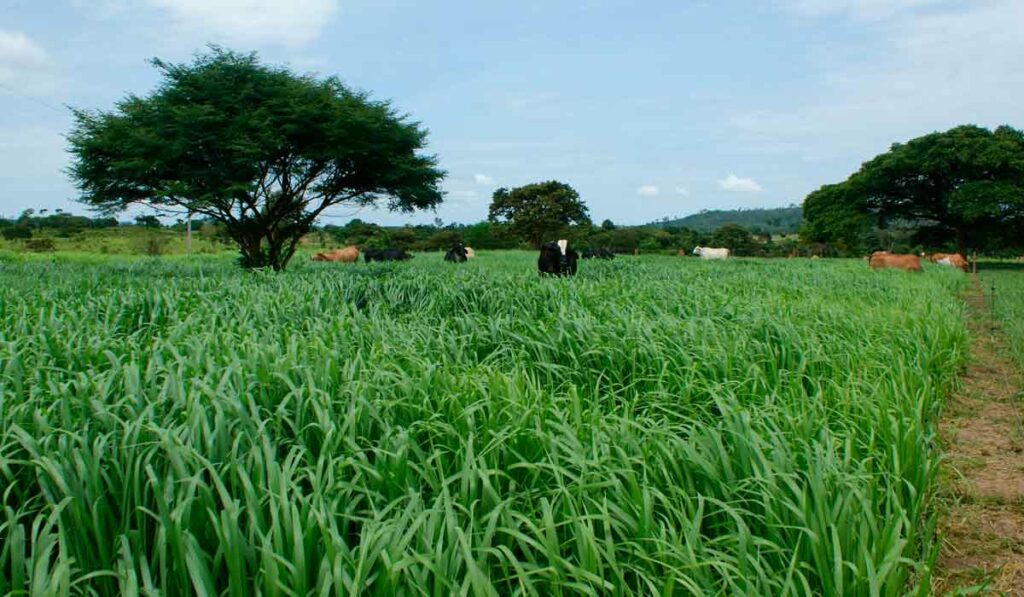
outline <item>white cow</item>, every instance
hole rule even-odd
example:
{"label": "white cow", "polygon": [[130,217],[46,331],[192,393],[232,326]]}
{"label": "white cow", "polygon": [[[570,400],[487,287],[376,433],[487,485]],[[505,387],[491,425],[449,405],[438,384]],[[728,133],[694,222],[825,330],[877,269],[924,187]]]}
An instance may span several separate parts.
{"label": "white cow", "polygon": [[698,246],[693,250],[693,254],[700,255],[702,259],[726,259],[730,257],[731,253],[728,248],[718,248],[702,247]]}

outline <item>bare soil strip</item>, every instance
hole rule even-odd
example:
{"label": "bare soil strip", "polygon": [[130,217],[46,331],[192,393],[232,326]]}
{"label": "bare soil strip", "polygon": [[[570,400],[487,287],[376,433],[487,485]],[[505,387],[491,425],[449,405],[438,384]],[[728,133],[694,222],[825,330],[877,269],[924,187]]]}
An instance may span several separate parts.
{"label": "bare soil strip", "polygon": [[986,594],[1024,595],[1024,420],[1022,416],[1021,380],[1015,365],[1008,357],[1004,338],[993,319],[983,293],[976,279],[973,288],[965,297],[971,334],[971,357],[958,392],[952,397],[939,428],[947,459],[943,468],[942,502],[946,508],[939,528],[943,542],[932,587],[935,595],[955,594],[983,584]]}

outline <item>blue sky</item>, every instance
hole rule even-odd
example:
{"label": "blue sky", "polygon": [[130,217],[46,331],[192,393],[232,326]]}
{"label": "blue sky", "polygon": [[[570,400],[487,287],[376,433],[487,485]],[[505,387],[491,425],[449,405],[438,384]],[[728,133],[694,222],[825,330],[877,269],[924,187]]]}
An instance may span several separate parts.
{"label": "blue sky", "polygon": [[151,56],[181,62],[210,42],[241,50],[256,50],[268,62],[289,64],[298,71],[340,76],[348,84],[387,99],[431,130],[430,147],[448,172],[447,199],[438,212],[406,216],[365,209],[358,218],[392,224],[434,220],[469,222],[484,219],[493,189],[555,178],[573,185],[590,207],[593,219],[638,223],[710,209],[780,206],[800,202],[811,189],[841,179],[892,143],[964,123],[1024,126],[1024,34],[1024,0],[747,0],[438,2],[394,0],[6,0],[0,4],[0,214],[11,216],[28,207],[85,211],[63,171],[68,161],[63,137],[71,122],[65,106],[106,109],[128,92],[145,93],[157,83],[157,72],[146,62]]}

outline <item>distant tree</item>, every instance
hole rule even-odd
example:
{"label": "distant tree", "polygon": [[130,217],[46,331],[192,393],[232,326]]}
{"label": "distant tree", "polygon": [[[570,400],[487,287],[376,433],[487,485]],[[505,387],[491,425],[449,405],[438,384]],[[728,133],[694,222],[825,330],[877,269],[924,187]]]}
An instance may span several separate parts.
{"label": "distant tree", "polygon": [[416,230],[410,226],[403,226],[405,227],[389,230],[390,244],[393,247],[405,250],[410,250],[419,241],[419,236]]}
{"label": "distant tree", "polygon": [[861,201],[851,193],[848,186],[843,184],[825,185],[808,195],[803,204],[804,223],[800,232],[801,239],[806,243],[829,243],[845,253],[861,254],[877,247],[877,240],[873,233],[875,229],[874,221]]}
{"label": "distant tree", "polygon": [[609,231],[616,229],[616,225],[609,219],[604,219],[606,220],[602,221],[600,226],[602,230]]}
{"label": "distant tree", "polygon": [[476,249],[509,249],[518,248],[521,243],[511,232],[506,224],[499,224],[486,221],[468,226],[463,230],[463,238],[467,245]]}
{"label": "distant tree", "polygon": [[334,205],[364,206],[386,201],[388,208],[405,212],[436,207],[444,197],[438,186],[444,175],[433,156],[421,154],[428,133],[395,111],[388,103],[370,100],[366,94],[349,89],[336,78],[318,79],[260,63],[255,54],[241,54],[214,47],[188,64],[171,64],[156,59],[151,62],[163,73],[163,83],[148,97],[129,95],[108,113],[74,110],[75,125],[68,138],[74,158],[70,172],[83,194],[82,202],[112,214],[135,204],[201,214],[222,223],[239,247],[243,266],[284,269],[295,252],[300,238],[311,230],[318,216]]}
{"label": "distant tree", "polygon": [[152,215],[143,215],[135,218],[136,225],[146,228],[161,228],[162,224],[156,216]]}
{"label": "distant tree", "polygon": [[[894,144],[891,149],[867,162],[846,181],[834,188],[817,191],[816,206],[810,210],[805,207],[805,215],[826,221],[810,223],[813,230],[831,230],[840,222],[850,222],[849,215],[856,213],[868,215],[884,227],[896,222],[911,226],[945,230],[960,252],[966,252],[968,246],[1006,228],[1024,228],[1024,133],[1006,125],[992,131],[971,124],[915,138],[904,144]],[[826,204],[840,212],[832,214]]]}
{"label": "distant tree", "polygon": [[494,193],[489,212],[489,221],[497,223],[504,222],[508,224],[512,234],[529,242],[532,246],[537,247],[542,243],[568,234],[572,225],[591,225],[586,205],[581,201],[577,192],[570,185],[556,181],[548,181],[511,189],[499,188]]}
{"label": "distant tree", "polygon": [[752,254],[754,247],[753,238],[748,230],[736,224],[730,223],[719,227],[712,235],[710,242],[713,246],[729,248],[735,255],[748,255]]}
{"label": "distant tree", "polygon": [[33,236],[31,228],[27,225],[23,224],[17,224],[12,226],[4,227],[0,230],[0,234],[7,240],[16,240],[29,239]]}
{"label": "distant tree", "polygon": [[118,222],[116,218],[112,217],[100,217],[91,219],[90,227],[95,228],[113,228],[118,226]]}
{"label": "distant tree", "polygon": [[463,240],[461,231],[443,228],[438,230],[428,237],[423,243],[423,248],[430,251],[445,250],[451,247],[456,241]]}

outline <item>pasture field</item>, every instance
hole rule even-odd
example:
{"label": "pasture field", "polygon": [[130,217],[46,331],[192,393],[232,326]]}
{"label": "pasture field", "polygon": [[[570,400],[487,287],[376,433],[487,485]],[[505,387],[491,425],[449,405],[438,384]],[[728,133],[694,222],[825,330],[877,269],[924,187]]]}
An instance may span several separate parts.
{"label": "pasture field", "polygon": [[1008,349],[1016,362],[1024,372],[1024,268],[1018,264],[1001,263],[990,269],[981,271],[981,279],[985,290],[988,295],[994,316],[998,319],[1001,327],[1006,336]]}
{"label": "pasture field", "polygon": [[283,275],[240,272],[228,257],[138,259],[81,256],[0,260],[0,594],[323,595],[550,595],[593,594],[898,595],[926,586],[935,549],[932,500],[939,460],[933,444],[936,419],[968,347],[959,294],[968,279],[950,268],[928,267],[923,275],[869,270],[862,260],[735,260],[723,263],[657,256],[582,263],[576,279],[540,279],[534,253],[486,253],[461,267],[427,254],[403,264],[316,265],[301,258]]}

